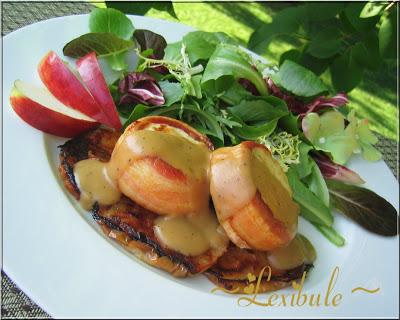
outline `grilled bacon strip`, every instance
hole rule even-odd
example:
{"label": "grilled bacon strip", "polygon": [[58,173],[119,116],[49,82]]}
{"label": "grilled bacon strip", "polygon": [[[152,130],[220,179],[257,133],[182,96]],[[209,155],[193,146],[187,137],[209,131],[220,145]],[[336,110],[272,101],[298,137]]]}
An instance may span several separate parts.
{"label": "grilled bacon strip", "polygon": [[[132,251],[139,258],[151,265],[167,271],[176,276],[185,276],[202,272],[214,264],[218,258],[225,252],[226,248],[211,249],[201,255],[192,257],[184,255],[169,249],[159,242],[154,233],[153,226],[158,215],[138,205],[126,197],[122,197],[119,202],[111,206],[95,205],[92,211],[92,216],[101,226],[106,235],[116,240],[121,244]],[[99,128],[70,140],[61,146],[59,172],[66,188],[78,201],[80,192],[75,180],[73,172],[73,167],[76,162],[89,158],[96,158],[102,161],[108,161],[110,157],[115,144],[119,138],[120,133],[103,128]]]}

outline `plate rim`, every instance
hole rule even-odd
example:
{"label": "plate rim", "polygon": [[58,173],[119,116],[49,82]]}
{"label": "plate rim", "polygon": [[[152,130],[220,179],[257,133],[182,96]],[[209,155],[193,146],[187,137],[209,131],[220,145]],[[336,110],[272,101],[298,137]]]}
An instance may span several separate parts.
{"label": "plate rim", "polygon": [[[3,269],[6,274],[9,275],[13,282],[31,298],[38,305],[49,314],[53,316],[53,315],[48,308],[44,308],[41,299],[37,299],[31,289],[27,287],[22,283],[19,282],[13,273],[13,271],[7,267],[7,263],[5,259],[3,259]],[[80,15],[72,15],[52,18],[31,24],[18,29],[4,36],[4,43],[11,38],[11,39],[17,34],[23,32],[28,29],[35,25],[48,23],[49,21],[62,20],[72,17],[87,17],[89,14],[82,14]],[[179,23],[167,21],[155,18],[137,16],[129,15],[131,19],[138,19],[151,20],[164,23],[171,24],[175,24],[179,26],[184,26],[190,28],[194,30],[192,27]],[[4,129],[5,127],[4,125],[6,117],[7,111],[2,111],[3,119],[3,126],[2,145],[3,153],[5,150],[5,137],[7,134]],[[32,138],[39,140],[43,140],[44,135],[39,132],[35,132],[37,133],[32,134]],[[5,200],[4,193],[5,189],[4,186],[6,183],[5,179],[5,175],[3,173],[3,200]],[[385,167],[391,173],[394,180],[396,181],[395,177],[391,171],[388,167],[386,163],[384,163]],[[50,175],[52,180],[53,175],[52,168],[48,166],[51,173]],[[8,94],[4,90],[4,81],[3,83],[3,92],[8,98]],[[63,195],[64,199],[63,202],[68,201],[68,199]],[[214,295],[214,300],[218,300],[217,295]],[[3,170],[4,168],[4,162],[5,158],[3,158]],[[2,213],[2,218],[4,218],[4,210]],[[5,237],[3,238],[3,246],[4,244]],[[4,201],[2,203],[4,209]],[[398,236],[397,238],[397,246],[398,244]],[[27,125],[24,123],[22,124],[25,126]],[[53,182],[58,183],[57,180]],[[4,220],[3,222],[3,229],[4,227]],[[43,154],[47,154],[44,151]],[[2,234],[4,237],[4,232]],[[47,164],[47,161],[44,162]],[[3,80],[5,80],[6,76]],[[91,230],[89,234],[92,232]],[[4,55],[3,60],[4,62]],[[4,95],[3,100],[4,102]],[[3,48],[4,51],[4,45]]]}

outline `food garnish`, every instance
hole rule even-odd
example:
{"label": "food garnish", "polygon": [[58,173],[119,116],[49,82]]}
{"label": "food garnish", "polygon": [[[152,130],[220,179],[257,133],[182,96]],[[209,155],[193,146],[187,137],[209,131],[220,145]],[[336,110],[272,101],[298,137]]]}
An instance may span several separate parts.
{"label": "food garnish", "polygon": [[65,137],[73,137],[90,129],[98,125],[96,121],[82,113],[66,106],[59,101],[45,88],[40,88],[24,82],[20,80],[16,80],[10,96],[10,101],[11,105],[20,118],[33,127],[44,132],[55,135]]}
{"label": "food garnish", "polygon": [[[367,120],[357,118],[354,111],[349,112],[346,93],[329,92],[328,88],[313,72],[288,59],[278,69],[260,60],[225,34],[199,31],[191,32],[175,43],[167,43],[162,36],[149,30],[135,29],[130,19],[115,9],[95,9],[90,16],[90,32],[67,43],[63,49],[64,55],[77,59],[77,73],[51,50],[39,64],[39,75],[47,89],[40,89],[16,80],[10,99],[12,107],[24,121],[44,132],[73,139],[61,146],[60,171],[65,187],[93,216],[107,235],[135,253],[142,260],[178,276],[191,275],[205,271],[211,280],[226,288],[238,287],[241,291],[249,268],[259,272],[267,263],[274,271],[276,276],[271,284],[263,282],[261,291],[274,290],[288,285],[310,268],[317,255],[307,238],[296,234],[299,214],[314,225],[328,240],[338,246],[344,245],[345,240],[333,226],[334,219],[333,208],[338,209],[368,230],[381,235],[392,236],[397,234],[397,212],[388,202],[371,191],[355,185],[364,183],[360,176],[345,166],[357,152],[367,161],[378,161],[382,156],[374,147],[378,140],[369,129]],[[107,62],[118,76],[107,77],[100,66]],[[135,67],[130,60],[134,53],[139,60]]]}

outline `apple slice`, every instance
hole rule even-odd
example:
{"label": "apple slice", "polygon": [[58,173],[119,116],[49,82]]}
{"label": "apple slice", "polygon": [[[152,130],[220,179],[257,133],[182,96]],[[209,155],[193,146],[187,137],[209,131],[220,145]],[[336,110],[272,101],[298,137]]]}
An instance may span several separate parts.
{"label": "apple slice", "polygon": [[111,125],[109,120],[101,108],[78,78],[61,59],[55,52],[51,51],[42,59],[38,67],[39,75],[44,84],[53,95],[62,103],[68,107],[72,108],[81,112],[103,124]]}
{"label": "apple slice", "polygon": [[11,105],[20,118],[30,125],[37,129],[47,133],[62,137],[73,137],[98,125],[97,122],[80,112],[70,108],[64,105],[53,96],[47,89],[34,86],[18,80],[16,80],[10,98]]}
{"label": "apple slice", "polygon": [[77,68],[80,75],[87,88],[93,97],[97,104],[101,107],[103,111],[106,115],[109,120],[112,127],[118,130],[122,129],[122,126],[117,110],[110,92],[101,69],[97,60],[95,52],[92,52],[81,58],[76,62]]}

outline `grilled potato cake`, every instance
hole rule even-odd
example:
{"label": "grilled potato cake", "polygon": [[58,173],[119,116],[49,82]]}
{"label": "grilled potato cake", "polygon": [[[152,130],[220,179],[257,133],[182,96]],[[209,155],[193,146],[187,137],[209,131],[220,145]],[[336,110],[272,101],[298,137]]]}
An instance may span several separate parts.
{"label": "grilled potato cake", "polygon": [[[147,264],[166,271],[177,277],[184,277],[203,272],[216,286],[231,290],[236,289],[236,293],[243,293],[245,289],[250,283],[248,276],[249,272],[257,277],[264,267],[271,266],[272,273],[271,278],[267,280],[268,272],[264,273],[258,292],[277,290],[290,285],[292,281],[301,278],[303,273],[311,268],[313,264],[305,262],[285,270],[272,267],[266,251],[259,251],[239,248],[231,242],[228,248],[224,247],[210,249],[206,252],[196,256],[189,256],[170,249],[161,243],[156,236],[154,230],[155,221],[160,215],[144,208],[123,195],[117,203],[110,205],[100,205],[96,202],[91,211],[92,216],[107,236],[113,239]],[[67,190],[79,201],[80,191],[74,175],[74,165],[79,161],[87,159],[97,159],[104,162],[109,161],[115,145],[121,134],[115,131],[100,127],[68,141],[60,147],[60,164],[59,169],[60,175]]]}
{"label": "grilled potato cake", "polygon": [[[216,285],[230,291],[235,291],[235,293],[245,293],[245,288],[251,283],[248,278],[249,274],[258,277],[263,268],[267,266],[271,266],[271,278],[268,280],[269,271],[267,270],[263,273],[258,292],[259,293],[278,290],[291,285],[291,282],[302,277],[303,272],[311,269],[312,264],[304,263],[294,268],[287,270],[280,270],[272,267],[268,259],[268,253],[264,251],[258,251],[238,248],[232,243],[225,254],[219,258],[216,264],[205,272],[205,275]],[[253,282],[256,286],[257,279]]]}
{"label": "grilled potato cake", "polygon": [[[175,276],[181,277],[202,272],[211,267],[226,250],[226,246],[210,249],[206,252],[197,256],[187,256],[166,247],[155,236],[153,228],[158,215],[138,205],[123,195],[118,202],[112,205],[95,205],[92,210],[93,217],[101,226],[106,235],[114,239],[130,250],[139,258],[151,265],[169,272]],[[68,141],[61,147],[59,172],[67,190],[79,201],[80,191],[75,180],[73,168],[78,161],[91,158],[95,158],[104,162],[108,161],[120,134],[104,128],[98,128]]]}

